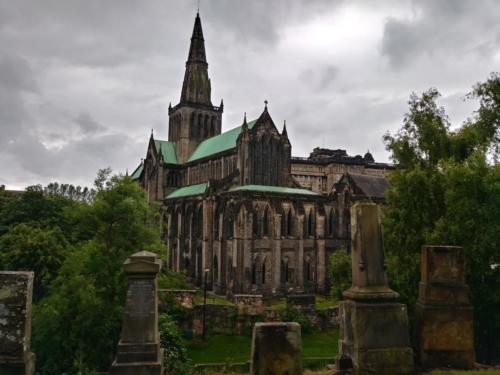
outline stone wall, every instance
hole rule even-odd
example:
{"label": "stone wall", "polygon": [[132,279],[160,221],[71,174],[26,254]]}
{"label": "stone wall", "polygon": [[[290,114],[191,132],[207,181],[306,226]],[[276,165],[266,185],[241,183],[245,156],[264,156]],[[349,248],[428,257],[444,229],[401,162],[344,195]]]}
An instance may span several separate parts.
{"label": "stone wall", "polygon": [[160,289],[158,292],[159,303],[163,304],[167,303],[172,300],[184,307],[189,308],[193,308],[195,303],[195,299],[196,291],[194,290],[182,290],[164,289]]}
{"label": "stone wall", "polygon": [[[238,298],[239,303],[235,305],[206,304],[206,320],[207,330],[213,333],[242,335],[251,333],[254,324],[258,322],[281,322],[286,320],[287,310],[281,309],[265,308],[258,302],[259,298],[250,298],[249,301],[246,297],[242,296]],[[179,322],[181,330],[186,331],[191,331],[197,335],[201,335],[203,327],[203,305],[196,305],[192,308],[181,308],[183,312],[179,312],[178,306],[174,307],[174,316]],[[320,330],[327,330],[338,326],[338,307],[332,307],[325,309],[316,309],[314,308],[301,310],[297,309],[310,321],[313,328]],[[172,307],[165,305],[165,298],[159,298],[159,311],[169,312]],[[243,301],[247,301],[255,305],[248,307],[244,307]]]}
{"label": "stone wall", "polygon": [[28,375],[33,374],[35,357],[30,351],[31,337],[31,318],[32,308],[33,272],[12,272],[6,271],[0,273],[0,375]]}

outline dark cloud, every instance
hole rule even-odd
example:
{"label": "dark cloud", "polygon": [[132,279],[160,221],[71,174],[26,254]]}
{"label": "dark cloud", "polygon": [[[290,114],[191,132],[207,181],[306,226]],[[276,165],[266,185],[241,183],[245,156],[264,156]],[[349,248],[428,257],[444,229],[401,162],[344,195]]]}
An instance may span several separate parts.
{"label": "dark cloud", "polygon": [[[337,1],[331,0],[201,0],[200,9],[205,36],[214,105],[224,98],[223,131],[239,125],[245,111],[253,119],[262,113],[265,98],[270,101],[269,109],[278,128],[286,118],[294,155],[307,155],[314,146],[345,148],[352,154],[362,154],[369,148],[377,160],[388,160],[381,139],[382,133],[399,127],[410,91],[421,91],[436,85],[443,93],[443,102],[454,111],[450,117],[458,120],[471,111],[455,98],[463,97],[473,83],[484,79],[500,62],[500,29],[497,18],[500,3],[495,0],[466,1],[416,0]],[[134,168],[144,155],[152,127],[156,137],[166,139],[168,131],[167,106],[178,102],[197,1],[149,0],[85,0],[0,0],[0,169],[0,184],[16,187],[56,180],[78,184],[90,184],[98,169],[109,166],[119,172]]]}
{"label": "dark cloud", "polygon": [[338,74],[338,67],[331,65],[326,66],[315,69],[310,68],[303,71],[299,74],[299,78],[301,81],[317,90],[323,90],[328,89],[335,80]]}
{"label": "dark cloud", "polygon": [[107,128],[101,124],[94,119],[89,113],[85,112],[80,112],[74,121],[79,127],[81,131],[85,134],[91,134],[104,131]]}
{"label": "dark cloud", "polygon": [[500,44],[497,36],[500,32],[500,23],[498,23],[498,14],[500,14],[500,2],[493,0],[461,1],[439,0],[416,0],[412,2],[413,10],[410,16],[396,18],[392,17],[388,19],[385,25],[381,48],[382,53],[388,57],[393,67],[399,68],[416,61],[422,56],[434,56],[438,59],[450,54],[457,58],[462,58],[472,52],[482,56],[486,54],[490,55],[495,52]]}

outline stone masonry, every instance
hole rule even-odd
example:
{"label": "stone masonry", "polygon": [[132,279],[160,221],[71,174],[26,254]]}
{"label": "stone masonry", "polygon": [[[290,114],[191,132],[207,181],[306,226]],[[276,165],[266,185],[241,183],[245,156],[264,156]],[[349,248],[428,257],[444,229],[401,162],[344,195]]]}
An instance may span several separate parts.
{"label": "stone masonry", "polygon": [[158,311],[157,282],[156,277],[161,268],[161,261],[156,254],[144,251],[133,254],[124,262],[124,270],[128,280],[128,288],[123,317],[123,322],[121,338],[118,344],[117,356],[110,373],[112,375],[163,375],[163,352],[160,346],[158,326]]}
{"label": "stone masonry", "polygon": [[16,272],[2,271],[0,274],[0,375],[30,375],[34,374],[35,358],[34,354],[30,351],[31,335],[31,316],[32,310],[33,272]]}
{"label": "stone masonry", "polygon": [[468,287],[465,283],[464,249],[460,247],[450,246],[423,246],[421,256],[421,281],[419,287],[419,295],[416,306],[416,316],[418,355],[421,365],[428,368],[436,367],[473,368],[475,360],[473,330],[473,309],[469,302]]}
{"label": "stone masonry", "polygon": [[289,322],[285,323],[256,323],[253,332],[250,375],[301,375],[303,366],[302,351],[301,328],[298,323]]}
{"label": "stone masonry", "polygon": [[340,304],[340,324],[341,330],[339,342],[339,362],[344,362],[348,359],[352,360],[353,374],[361,375],[372,374],[413,374],[413,352],[410,346],[408,321],[406,305],[397,302],[399,295],[388,287],[386,279],[384,253],[378,206],[373,203],[356,203],[351,209],[352,257],[352,287],[343,293],[346,300]]}

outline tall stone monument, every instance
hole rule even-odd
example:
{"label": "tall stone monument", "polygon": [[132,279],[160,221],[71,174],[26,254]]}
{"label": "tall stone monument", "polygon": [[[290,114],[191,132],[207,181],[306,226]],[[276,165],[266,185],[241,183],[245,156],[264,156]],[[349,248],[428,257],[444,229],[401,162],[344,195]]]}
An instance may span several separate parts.
{"label": "tall stone monument", "polygon": [[18,272],[2,271],[0,274],[0,375],[32,375],[34,372],[35,358],[34,354],[30,351],[31,337],[31,316],[32,310],[33,272]]}
{"label": "tall stone monument", "polygon": [[423,246],[421,256],[421,281],[419,287],[419,295],[416,306],[416,319],[418,354],[421,365],[428,368],[436,367],[473,368],[475,361],[473,330],[473,309],[469,302],[468,287],[465,283],[465,264],[463,248],[452,246]]}
{"label": "tall stone monument", "polygon": [[163,352],[160,345],[158,326],[158,305],[156,277],[161,268],[161,262],[156,254],[144,251],[133,254],[124,262],[124,269],[128,282],[128,287],[123,317],[123,322],[121,338],[118,345],[117,357],[111,368],[110,375],[163,375]]}
{"label": "tall stone monument", "polygon": [[254,325],[252,342],[250,375],[301,375],[303,366],[302,351],[301,328],[299,324],[294,322],[287,322],[283,323],[257,323]]}
{"label": "tall stone monument", "polygon": [[355,203],[351,209],[352,261],[352,287],[344,293],[345,300],[340,304],[340,319],[339,362],[352,362],[352,374],[389,374],[393,375],[408,374],[413,374],[413,352],[410,346],[408,320],[406,305],[397,302],[400,295],[388,287],[385,270],[386,267],[378,207],[375,203]]}

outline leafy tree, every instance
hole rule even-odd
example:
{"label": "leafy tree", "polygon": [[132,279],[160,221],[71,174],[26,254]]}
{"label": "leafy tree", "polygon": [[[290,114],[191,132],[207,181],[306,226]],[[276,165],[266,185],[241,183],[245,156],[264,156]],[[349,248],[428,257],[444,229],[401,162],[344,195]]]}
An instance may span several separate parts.
{"label": "leafy tree", "polygon": [[14,226],[4,235],[0,237],[0,269],[7,270],[13,270],[34,271],[35,275],[34,288],[34,300],[35,302],[47,292],[50,284],[57,274],[69,250],[69,244],[59,227],[49,228],[41,228],[28,224],[22,223]]}
{"label": "leafy tree", "polygon": [[352,274],[351,257],[345,249],[341,248],[330,255],[328,263],[328,269],[329,277],[331,284],[331,292],[332,296],[339,300],[342,300],[342,292],[350,288],[352,281]]}
{"label": "leafy tree", "polygon": [[3,230],[0,235],[4,234],[12,226],[16,224],[25,223],[47,228],[58,226],[65,232],[70,229],[65,214],[65,210],[73,206],[74,202],[62,196],[49,196],[45,195],[43,189],[40,185],[27,187],[24,192],[17,197],[8,201],[2,209],[0,217],[0,226]]}
{"label": "leafy tree", "polygon": [[496,265],[500,264],[499,242],[500,234],[500,168],[497,164],[500,121],[500,74],[492,74],[487,81],[475,85],[469,98],[479,100],[479,109],[460,127],[451,131],[446,114],[436,103],[439,93],[433,89],[418,97],[412,94],[409,104],[409,113],[405,116],[402,129],[395,135],[386,134],[384,138],[393,159],[400,168],[390,175],[391,187],[387,193],[387,205],[383,212],[384,238],[389,264],[389,277],[392,285],[410,306],[414,305],[418,291],[421,246],[425,244],[459,245],[465,248],[467,281],[471,290],[471,297],[475,310],[475,327],[477,356],[482,361],[492,361],[494,352],[500,350],[500,294],[495,286],[500,285],[500,271]]}
{"label": "leafy tree", "polygon": [[165,373],[169,375],[187,375],[192,373],[193,368],[187,354],[187,350],[176,322],[168,314],[161,314],[159,318],[159,323],[160,339],[161,345],[164,350],[165,366]]}
{"label": "leafy tree", "polygon": [[47,297],[41,300],[34,310],[33,327],[33,346],[37,356],[37,364],[42,374],[90,372],[106,369],[111,362],[119,335],[126,288],[122,268],[124,260],[133,253],[142,250],[148,250],[161,254],[165,249],[160,240],[159,228],[154,222],[155,212],[148,206],[144,191],[129,177],[115,176],[103,182],[90,205],[78,205],[68,214],[74,226],[72,241],[76,242],[75,249],[67,257]]}

